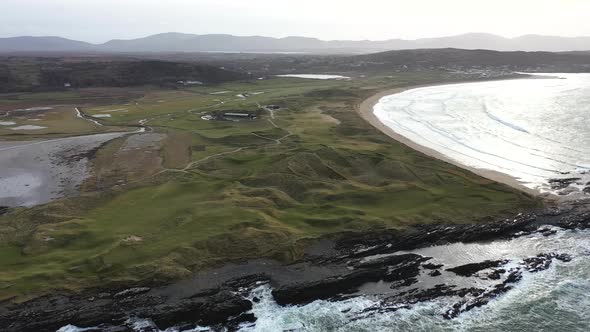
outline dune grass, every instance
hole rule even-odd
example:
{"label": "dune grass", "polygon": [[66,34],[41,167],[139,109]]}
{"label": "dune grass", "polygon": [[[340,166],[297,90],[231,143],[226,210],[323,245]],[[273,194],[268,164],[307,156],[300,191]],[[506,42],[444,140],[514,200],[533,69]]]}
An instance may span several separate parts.
{"label": "dune grass", "polygon": [[[537,201],[527,195],[445,163],[429,158],[394,141],[364,122],[353,109],[362,101],[379,90],[413,82],[422,83],[443,80],[443,76],[414,76],[375,78],[349,82],[284,79],[227,84],[215,87],[197,87],[179,91],[152,91],[139,100],[84,108],[90,114],[125,108],[129,111],[115,113],[104,121],[115,126],[133,125],[144,118],[156,132],[168,135],[160,150],[163,170],[133,183],[99,192],[86,192],[81,197],[65,199],[30,209],[20,209],[0,217],[0,298],[15,297],[22,299],[50,291],[142,282],[163,282],[188,276],[195,271],[229,261],[265,257],[289,261],[300,257],[304,240],[341,232],[392,228],[401,229],[418,223],[463,223],[480,222],[537,205]],[[286,109],[275,112],[274,119],[266,112],[258,120],[237,122],[201,120],[200,113],[220,109],[257,109],[259,104],[279,104]],[[104,146],[94,162],[96,169],[107,166],[122,142],[114,141]],[[234,96],[245,92],[264,92],[244,99]],[[225,94],[210,94],[218,91],[232,91]]]}

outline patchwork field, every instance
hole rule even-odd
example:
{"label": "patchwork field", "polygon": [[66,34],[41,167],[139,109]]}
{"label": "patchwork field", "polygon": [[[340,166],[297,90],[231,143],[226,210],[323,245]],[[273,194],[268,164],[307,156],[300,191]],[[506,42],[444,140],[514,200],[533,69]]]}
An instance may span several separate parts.
{"label": "patchwork field", "polygon": [[[91,158],[92,176],[81,186],[83,194],[28,209],[15,209],[0,217],[0,299],[15,297],[19,300],[57,289],[76,289],[140,281],[163,282],[188,276],[195,271],[230,261],[261,257],[290,261],[299,258],[308,239],[339,232],[402,227],[420,223],[460,223],[484,221],[539,204],[535,199],[502,185],[479,177],[451,165],[431,159],[392,140],[363,121],[354,110],[360,102],[379,91],[395,87],[461,79],[437,73],[423,73],[339,81],[322,81],[282,78],[167,90],[146,88],[125,94],[118,90],[82,91],[55,96],[21,95],[0,103],[2,109],[60,104],[33,122],[30,115],[22,119],[7,118],[18,126],[31,123],[45,127],[38,132],[21,131],[35,137],[117,130],[131,131],[142,125],[148,127],[146,132],[117,138],[103,145]],[[201,117],[216,112],[236,112],[256,112],[258,118],[235,121],[206,120]],[[103,124],[99,126],[70,112],[74,107]],[[0,139],[13,139],[14,131],[0,125]],[[277,105],[280,109],[272,110],[264,105]]]}

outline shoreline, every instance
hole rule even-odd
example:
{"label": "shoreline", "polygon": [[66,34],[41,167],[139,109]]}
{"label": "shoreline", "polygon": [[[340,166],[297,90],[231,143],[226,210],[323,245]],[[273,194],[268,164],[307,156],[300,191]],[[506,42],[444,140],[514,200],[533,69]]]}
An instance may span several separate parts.
{"label": "shoreline", "polygon": [[[573,258],[566,252],[544,252],[537,256],[518,261],[524,267],[508,273],[498,271],[500,278],[491,279],[489,288],[460,288],[465,286],[441,287],[436,285],[447,283],[448,270],[467,270],[470,275],[490,267],[489,262],[476,260],[475,264],[440,262],[433,264],[432,257],[406,252],[427,246],[512,239],[531,234],[547,237],[557,233],[547,225],[551,225],[567,230],[590,228],[589,205],[573,204],[559,209],[546,209],[488,223],[455,225],[419,225],[403,231],[395,230],[340,234],[340,236],[325,239],[312,248],[308,248],[303,259],[292,264],[263,259],[244,263],[230,263],[221,267],[199,273],[190,278],[165,285],[159,285],[147,282],[85,290],[81,292],[65,291],[45,295],[22,303],[0,302],[0,329],[4,331],[52,331],[71,325],[96,331],[128,331],[135,318],[148,318],[162,330],[173,327],[192,327],[196,325],[214,327],[226,327],[233,331],[241,324],[255,324],[258,318],[252,310],[261,298],[247,296],[256,288],[265,285],[271,288],[272,299],[280,306],[305,305],[317,300],[336,301],[357,296],[360,290],[380,297],[386,306],[373,308],[373,312],[392,312],[400,308],[449,296],[461,297],[442,317],[452,319],[475,307],[484,306],[491,300],[507,292],[520,281],[519,275],[526,271],[535,273],[547,268],[555,258],[566,262]],[[427,284],[421,284],[418,279],[427,274],[433,279]],[[408,287],[416,289],[407,294]],[[475,304],[463,308],[464,303]],[[384,289],[379,283],[387,285]]]}
{"label": "shoreline", "polygon": [[[502,239],[524,231],[535,231],[539,221],[527,216],[502,223],[482,223],[476,227],[472,225],[419,225],[403,231],[386,231],[378,230],[355,233],[340,233],[335,236],[317,239],[307,248],[305,257],[300,261],[287,264],[269,259],[225,263],[221,266],[198,272],[191,277],[183,280],[162,283],[146,280],[128,284],[110,285],[104,288],[85,290],[80,293],[59,292],[14,307],[4,303],[0,308],[0,325],[13,322],[16,312],[23,312],[23,316],[37,317],[34,321],[21,323],[31,325],[10,325],[16,331],[22,328],[57,327],[73,324],[88,327],[93,326],[108,331],[108,323],[122,326],[128,323],[121,318],[141,316],[152,318],[162,327],[196,322],[203,325],[220,324],[234,327],[241,322],[253,323],[256,319],[249,310],[261,299],[243,300],[246,293],[262,283],[268,283],[273,289],[273,296],[278,304],[304,304],[317,299],[338,299],[341,294],[356,294],[358,288],[377,279],[390,279],[394,282],[403,281],[413,283],[413,275],[425,269],[422,258],[414,256],[404,256],[403,264],[409,263],[409,268],[397,269],[405,276],[397,281],[386,269],[363,263],[364,257],[386,255],[407,249],[454,241],[460,242],[487,241],[491,239]],[[381,131],[375,124],[379,124],[386,128],[373,113],[373,106],[384,96],[414,88],[436,85],[426,85],[386,90],[373,96],[368,112],[376,122],[372,123],[363,116],[360,107],[358,111],[362,118]],[[398,262],[385,259],[378,263],[399,268]],[[398,134],[398,141],[422,153],[432,156],[401,141],[402,136]],[[465,169],[466,167],[443,159],[436,158]],[[442,290],[437,290],[437,297],[448,295]],[[485,177],[493,181],[503,182]]]}
{"label": "shoreline", "polygon": [[[470,82],[454,82],[449,83],[437,83],[396,88],[386,90],[378,93],[361,102],[356,108],[356,111],[360,117],[376,129],[398,142],[414,150],[433,158],[453,165],[487,179],[504,184],[512,188],[526,193],[533,196],[542,198],[546,200],[559,200],[559,197],[548,193],[544,193],[537,189],[533,189],[526,186],[516,178],[510,175],[492,170],[477,168],[463,164],[435,150],[417,143],[399,134],[389,127],[382,123],[374,113],[374,107],[382,98],[387,96],[401,93],[409,90],[421,88],[446,85],[470,83]],[[477,80],[472,83],[477,83]]]}

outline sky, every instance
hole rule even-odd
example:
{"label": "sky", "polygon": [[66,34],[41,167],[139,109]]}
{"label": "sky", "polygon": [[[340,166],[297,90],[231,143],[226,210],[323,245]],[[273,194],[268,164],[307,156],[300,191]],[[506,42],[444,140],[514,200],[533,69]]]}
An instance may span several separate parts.
{"label": "sky", "polygon": [[395,38],[409,39],[445,36],[473,32],[483,32],[512,37],[528,34],[571,36],[590,36],[590,0],[364,0],[360,1],[344,0],[0,0],[0,37],[24,36],[59,36],[96,43],[101,43],[113,39],[131,39],[164,32],[179,32],[199,34],[222,33],[244,36],[259,35],[275,37],[298,36],[315,37],[326,40],[342,39],[351,40],[381,40]]}

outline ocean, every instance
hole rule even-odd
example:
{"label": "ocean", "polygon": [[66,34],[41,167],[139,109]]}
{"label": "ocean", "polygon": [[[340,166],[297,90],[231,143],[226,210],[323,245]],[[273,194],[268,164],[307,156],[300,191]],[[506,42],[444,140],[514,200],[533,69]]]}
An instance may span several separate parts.
{"label": "ocean", "polygon": [[553,76],[545,78],[541,75],[537,78],[444,85],[412,89],[401,93],[383,97],[373,109],[379,120],[399,134],[416,143],[441,153],[462,165],[505,173],[515,178],[529,188],[561,195],[582,196],[590,180],[590,74],[545,74]]}
{"label": "ocean", "polygon": [[[488,304],[464,313],[453,319],[445,319],[443,315],[457,299],[453,297],[424,302],[394,311],[379,311],[383,305],[381,295],[361,295],[338,301],[319,300],[306,305],[294,306],[280,306],[273,299],[270,285],[262,285],[251,292],[248,297],[253,303],[252,313],[257,317],[256,323],[245,323],[239,327],[239,331],[248,332],[307,331],[319,332],[330,331],[353,332],[368,331],[425,332],[438,331],[509,332],[568,331],[590,331],[590,239],[590,230],[562,230],[554,227],[555,235],[548,237],[538,233],[509,240],[501,240],[485,243],[453,244],[423,248],[411,252],[434,258],[430,262],[451,267],[486,260],[504,259],[509,261],[505,269],[517,266],[522,259],[544,253],[568,253],[573,259],[569,262],[553,261],[548,269],[538,272],[524,272],[522,280],[515,284],[513,289],[493,299]],[[458,277],[447,270],[443,276],[451,285],[487,287],[488,281],[480,277]],[[128,326],[137,331],[159,331],[147,316],[129,320]],[[181,331],[227,331],[223,328],[213,328],[201,326]],[[87,330],[69,325],[62,328],[58,332],[79,332]],[[428,276],[422,273],[419,284],[428,283]],[[174,327],[165,332],[177,332]]]}
{"label": "ocean", "polygon": [[[490,259],[508,259],[512,262],[541,253],[551,252],[570,253],[574,258],[570,263],[554,262],[550,268],[541,272],[526,274],[513,290],[492,300],[489,304],[462,314],[457,318],[450,320],[443,318],[443,314],[453,302],[451,298],[416,304],[408,309],[382,313],[365,310],[381,305],[378,297],[361,296],[343,301],[317,301],[304,306],[280,307],[273,302],[268,285],[253,291],[262,301],[254,306],[253,311],[258,319],[256,324],[241,330],[266,332],[277,331],[392,331],[400,332],[463,331],[493,332],[525,331],[590,331],[590,325],[590,250],[590,231],[559,231],[555,236],[547,237],[538,234],[505,241],[497,241],[481,244],[455,244],[425,248],[414,252],[435,258],[433,263],[444,263],[447,267]],[[472,283],[484,282],[476,278],[469,278]]]}

